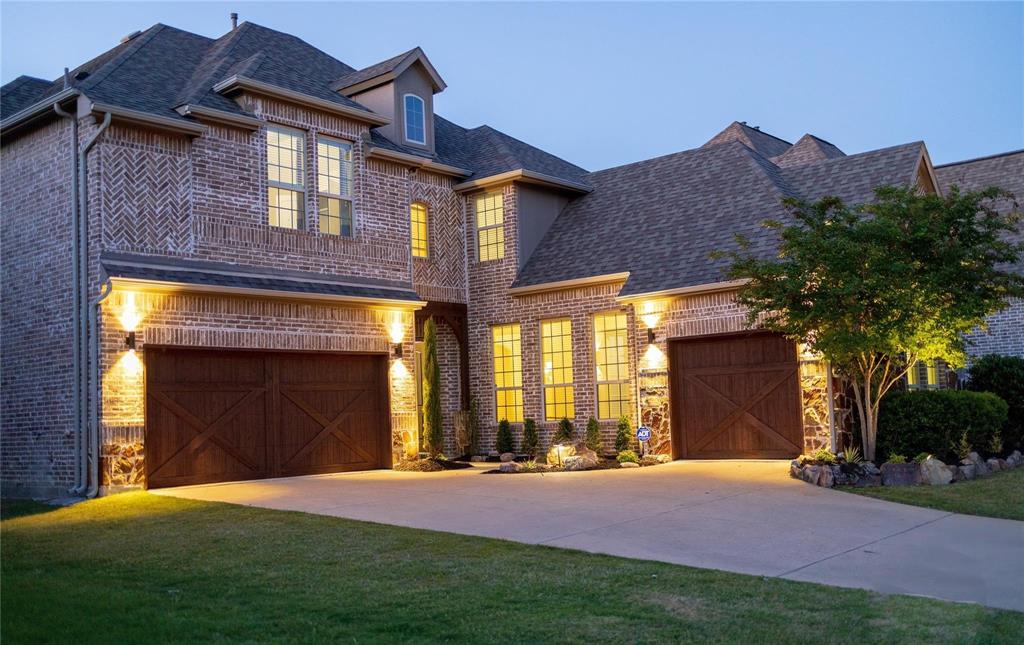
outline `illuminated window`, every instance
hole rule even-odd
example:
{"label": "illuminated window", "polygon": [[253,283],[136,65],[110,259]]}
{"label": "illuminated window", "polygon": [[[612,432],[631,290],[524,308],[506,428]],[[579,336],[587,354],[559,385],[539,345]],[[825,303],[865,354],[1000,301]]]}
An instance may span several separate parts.
{"label": "illuminated window", "polygon": [[275,127],[267,127],[268,208],[270,225],[294,229],[303,227],[305,191],[304,161],[305,153],[305,133]]}
{"label": "illuminated window", "polygon": [[573,378],[573,364],[571,320],[561,320],[545,321],[541,323],[543,390],[545,416],[547,420],[571,419],[575,417]]}
{"label": "illuminated window", "polygon": [[522,422],[523,414],[521,347],[520,324],[509,324],[492,327],[494,375],[496,396],[496,421]]}
{"label": "illuminated window", "polygon": [[352,195],[352,146],[346,143],[318,137],[317,144],[318,209],[320,233],[349,237],[353,236]]}
{"label": "illuminated window", "polygon": [[478,237],[478,256],[480,262],[504,258],[503,198],[501,191],[478,196],[475,200],[475,211]]}
{"label": "illuminated window", "polygon": [[426,144],[425,131],[425,114],[424,101],[418,96],[410,94],[404,95],[405,119],[405,137],[407,141],[423,144]]}
{"label": "illuminated window", "polygon": [[410,209],[411,215],[411,247],[413,256],[423,258],[428,257],[428,240],[427,209],[426,205],[418,202],[413,202]]}
{"label": "illuminated window", "polygon": [[630,393],[627,317],[625,313],[596,314],[594,321],[595,355],[598,419],[614,419],[628,413]]}
{"label": "illuminated window", "polygon": [[907,372],[907,387],[912,390],[927,389],[937,389],[940,387],[939,378],[940,366],[938,361],[919,361]]}

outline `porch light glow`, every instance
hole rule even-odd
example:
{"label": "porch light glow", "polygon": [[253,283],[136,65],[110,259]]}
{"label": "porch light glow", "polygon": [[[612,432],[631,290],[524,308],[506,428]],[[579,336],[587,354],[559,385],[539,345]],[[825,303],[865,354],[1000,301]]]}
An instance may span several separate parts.
{"label": "porch light glow", "polygon": [[127,332],[132,332],[137,331],[142,319],[142,317],[136,302],[136,296],[135,292],[127,291],[122,294],[122,302],[118,318],[123,330]]}
{"label": "porch light glow", "polygon": [[642,302],[639,306],[639,311],[640,319],[648,329],[654,329],[660,321],[664,313],[665,307],[664,301],[650,300]]}
{"label": "porch light glow", "polygon": [[641,370],[657,370],[664,369],[667,364],[666,354],[655,344],[649,344],[646,351],[641,358],[640,364]]}
{"label": "porch light glow", "polygon": [[405,328],[400,314],[395,314],[392,320],[388,326],[388,334],[392,344],[398,344],[403,341],[405,334]]}

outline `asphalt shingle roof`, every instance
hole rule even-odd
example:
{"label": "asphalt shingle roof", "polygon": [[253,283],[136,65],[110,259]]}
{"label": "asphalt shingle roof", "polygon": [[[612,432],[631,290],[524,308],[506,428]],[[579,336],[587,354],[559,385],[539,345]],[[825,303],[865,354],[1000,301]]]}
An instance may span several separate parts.
{"label": "asphalt shingle roof", "polygon": [[710,252],[736,249],[736,233],[747,237],[755,254],[767,257],[775,252],[776,234],[761,227],[765,219],[787,220],[788,216],[780,201],[787,196],[813,200],[833,194],[852,204],[872,200],[874,187],[885,185],[906,185],[912,181],[924,145],[915,143],[783,169],[738,138],[680,153],[589,174],[593,191],[566,206],[520,272],[513,286],[527,286],[629,271],[630,276],[619,295],[628,296],[725,281],[726,260],[710,260]]}
{"label": "asphalt shingle roof", "polygon": [[781,167],[792,167],[839,157],[846,156],[839,148],[828,142],[806,133],[797,143],[778,156],[774,157],[772,161]]}
{"label": "asphalt shingle roof", "polygon": [[738,141],[765,157],[771,158],[782,154],[790,148],[791,144],[786,141],[750,126],[743,122],[734,121],[702,146],[709,147],[734,141]]}
{"label": "asphalt shingle roof", "polygon": [[416,48],[367,67],[360,70],[351,72],[343,75],[334,82],[333,86],[343,88],[352,86],[367,80],[372,79],[392,71],[398,67],[407,57],[415,52]]}

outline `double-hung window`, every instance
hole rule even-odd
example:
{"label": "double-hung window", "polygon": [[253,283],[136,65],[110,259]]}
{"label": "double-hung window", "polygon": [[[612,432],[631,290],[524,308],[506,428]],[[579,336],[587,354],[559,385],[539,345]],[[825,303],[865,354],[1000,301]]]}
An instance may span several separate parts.
{"label": "double-hung window", "polygon": [[575,417],[573,378],[573,360],[571,322],[568,318],[561,320],[541,321],[543,391],[545,419],[549,421],[565,418],[571,419]]}
{"label": "double-hung window", "polygon": [[615,419],[629,412],[630,388],[627,317],[625,313],[615,313],[597,314],[594,318],[594,333],[598,419]]}
{"label": "double-hung window", "polygon": [[318,136],[317,143],[318,205],[319,227],[322,234],[349,237],[353,236],[352,191],[353,177],[351,144]]}
{"label": "double-hung window", "polygon": [[304,225],[305,175],[305,133],[272,126],[267,129],[268,212],[270,225],[286,228],[299,229]]}
{"label": "double-hung window", "polygon": [[523,415],[522,366],[520,324],[507,324],[492,327],[493,364],[494,370],[496,421],[523,422]]}
{"label": "double-hung window", "polygon": [[428,210],[426,204],[419,202],[413,202],[410,207],[411,241],[411,248],[413,257],[420,258],[427,258],[429,253],[428,244]]}
{"label": "double-hung window", "polygon": [[940,366],[938,361],[917,361],[910,369],[907,374],[907,383],[908,389],[914,390],[923,389],[938,389],[940,386],[939,378]]}
{"label": "double-hung window", "polygon": [[474,203],[477,233],[478,258],[480,262],[500,259],[504,257],[503,197],[502,192],[494,192],[477,196]]}
{"label": "double-hung window", "polygon": [[426,141],[425,132],[425,107],[423,99],[418,96],[411,94],[405,94],[404,99],[405,135],[406,141],[425,145]]}

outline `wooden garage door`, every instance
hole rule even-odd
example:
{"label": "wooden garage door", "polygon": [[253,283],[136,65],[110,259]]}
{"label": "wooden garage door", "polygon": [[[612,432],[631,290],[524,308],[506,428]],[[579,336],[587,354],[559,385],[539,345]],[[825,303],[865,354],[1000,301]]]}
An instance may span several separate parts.
{"label": "wooden garage door", "polygon": [[390,423],[387,394],[386,357],[367,355],[269,353],[146,347],[146,457],[148,486],[155,487],[378,468],[390,466]]}
{"label": "wooden garage door", "polygon": [[674,446],[677,457],[701,459],[732,458],[781,458],[795,456],[801,452],[802,434],[797,352],[793,343],[776,334],[754,333],[749,334],[670,341],[671,414]]}

